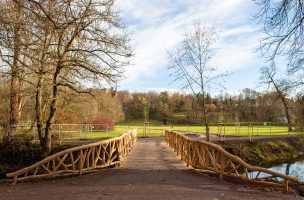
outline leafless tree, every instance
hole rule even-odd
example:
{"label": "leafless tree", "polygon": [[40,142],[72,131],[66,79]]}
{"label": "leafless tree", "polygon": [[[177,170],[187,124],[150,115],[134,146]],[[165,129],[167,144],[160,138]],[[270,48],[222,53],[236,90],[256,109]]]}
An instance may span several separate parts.
{"label": "leafless tree", "polygon": [[190,89],[197,98],[200,106],[202,110],[204,124],[206,129],[206,140],[210,142],[210,134],[208,118],[206,104],[205,100],[207,88],[219,85],[218,80],[223,78],[229,73],[216,73],[216,68],[210,67],[208,62],[215,54],[215,48],[213,47],[218,38],[218,34],[214,27],[210,27],[204,26],[197,24],[194,29],[185,34],[184,39],[176,51],[170,52],[168,53],[169,61],[169,65],[168,69],[171,71],[171,75],[175,77],[174,81],[181,81],[183,89]]}
{"label": "leafless tree", "polygon": [[27,17],[20,20],[24,23],[31,24],[25,30],[27,37],[28,35],[26,49],[21,52],[23,58],[21,63],[26,72],[24,82],[34,87],[37,131],[39,136],[40,142],[46,153],[50,152],[51,146],[51,130],[60,97],[62,99],[68,89],[76,93],[90,93],[89,88],[96,85],[106,87],[106,85],[116,84],[123,72],[123,67],[127,65],[132,52],[129,43],[129,39],[120,21],[119,14],[114,7],[114,0],[58,0],[52,1],[36,0],[25,0],[21,2],[20,0],[9,0],[21,8]]}
{"label": "leafless tree", "polygon": [[[127,64],[126,59],[132,54],[128,45],[128,39],[124,32],[119,20],[118,16],[113,7],[114,0],[95,1],[89,0],[77,1],[68,1],[68,3],[59,1],[54,5],[37,4],[41,9],[44,18],[51,23],[52,35],[54,34],[47,52],[55,58],[54,63],[51,63],[52,69],[50,73],[51,90],[50,103],[45,123],[44,136],[41,140],[44,141],[44,145],[49,152],[50,146],[50,131],[57,105],[57,98],[63,88],[67,88],[78,93],[87,92],[79,89],[85,83],[98,84],[111,83],[115,84],[122,73],[122,67]],[[50,8],[50,14],[43,12]],[[39,102],[39,98],[37,98],[36,102]],[[47,7],[44,10],[43,6]],[[53,10],[54,6],[57,9]]]}
{"label": "leafless tree", "polygon": [[18,2],[8,1],[1,1],[0,4],[0,58],[2,62],[2,65],[8,68],[4,70],[9,74],[10,78],[10,112],[9,127],[8,131],[9,135],[14,134],[17,132],[20,114],[20,109],[22,102],[21,92],[22,88],[22,58],[23,60],[22,53],[24,51],[26,42],[25,38],[26,34],[24,30],[27,25],[23,19],[27,17],[23,14],[25,14],[22,8],[23,0],[18,0]]}
{"label": "leafless tree", "polygon": [[275,90],[277,99],[280,99],[283,105],[285,116],[287,120],[288,127],[288,131],[292,131],[292,125],[290,109],[287,98],[288,93],[292,87],[290,81],[286,78],[283,79],[277,78],[278,74],[278,70],[274,63],[267,67],[262,67],[261,70],[260,82],[261,84],[265,84],[269,87],[271,87]]}
{"label": "leafless tree", "polygon": [[254,0],[260,7],[260,11],[256,16],[264,25],[264,32],[266,33],[266,37],[262,40],[261,45],[261,49],[264,56],[268,56],[269,61],[273,61],[279,56],[287,56],[289,61],[288,64],[288,69],[291,74],[294,74],[298,72],[302,74],[296,76],[299,85],[303,85],[304,56],[304,0]]}

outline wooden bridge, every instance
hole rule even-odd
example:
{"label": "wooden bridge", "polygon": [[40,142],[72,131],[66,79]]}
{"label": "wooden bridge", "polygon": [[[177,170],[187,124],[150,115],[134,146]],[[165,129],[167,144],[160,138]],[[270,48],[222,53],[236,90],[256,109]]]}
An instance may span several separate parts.
{"label": "wooden bridge", "polygon": [[118,164],[125,158],[135,143],[137,138],[136,135],[136,130],[133,130],[118,137],[98,142],[69,149],[64,150],[48,157],[33,165],[20,170],[13,173],[8,173],[7,176],[9,178],[13,176],[14,184],[18,182],[18,181],[35,179],[40,178],[54,176],[72,174],[78,174],[80,175],[84,172],[100,168],[104,168]]}
{"label": "wooden bridge", "polygon": [[[98,168],[104,168],[113,165],[120,164],[120,167],[99,171],[93,176],[83,176],[76,178],[84,185],[83,179],[86,179],[85,184],[89,184],[94,187],[101,184],[110,191],[118,190],[115,192],[125,191],[120,184],[135,185],[139,188],[144,187],[148,184],[152,188],[156,184],[162,185],[168,182],[175,187],[183,187],[180,185],[186,185],[192,191],[195,189],[194,197],[197,193],[196,187],[200,185],[211,185],[199,192],[205,195],[207,188],[209,192],[207,196],[217,195],[217,190],[221,190],[225,194],[242,198],[244,194],[235,193],[235,191],[240,191],[240,186],[225,181],[221,183],[220,178],[232,177],[243,181],[277,187],[288,190],[288,182],[299,182],[296,178],[258,167],[251,166],[243,161],[239,158],[230,154],[219,146],[202,140],[194,139],[173,131],[166,131],[165,136],[166,145],[161,138],[152,138],[140,139],[139,144],[135,145],[136,140],[136,129],[119,137],[62,151],[47,158],[29,167],[23,169],[16,172],[7,174],[7,177],[13,178],[14,182],[29,180],[45,177],[56,176],[66,174],[78,174]],[[35,189],[27,184],[17,184],[16,188],[18,194],[9,194],[6,199],[18,199],[19,195],[21,199],[25,199],[23,193],[27,193],[30,190],[35,190],[44,197],[49,191],[44,188],[62,190],[57,186],[70,181],[69,179],[65,179],[57,181],[56,185],[49,182],[36,183]],[[258,194],[265,199],[265,193],[254,191],[244,188],[242,190],[249,194],[248,199],[257,199]],[[219,179],[207,176],[203,176],[192,168],[211,171],[217,174]],[[190,168],[185,166],[185,164],[174,155],[173,151],[166,146],[168,145],[173,149]],[[267,199],[279,199],[284,194],[277,195],[271,194]],[[257,172],[254,178],[248,174],[253,171]],[[134,145],[134,148],[126,160],[125,158]],[[77,189],[76,194],[82,191],[82,189]],[[162,189],[158,188],[160,193],[167,188]],[[68,195],[63,190],[61,195]],[[68,184],[63,187],[73,187]],[[288,194],[285,199],[291,199]],[[273,180],[277,177],[279,182]],[[112,176],[106,176],[108,172]],[[121,196],[115,196],[121,200]],[[45,187],[40,187],[41,183]],[[169,190],[173,190],[171,185]],[[72,198],[72,196],[67,196],[67,198]],[[146,197],[143,192],[143,197]]]}
{"label": "wooden bridge", "polygon": [[[218,174],[220,179],[224,179],[224,176],[239,179],[244,181],[253,183],[262,184],[268,186],[282,187],[284,191],[288,191],[288,185],[289,181],[298,182],[296,178],[286,175],[267,169],[260,167],[252,166],[248,164],[238,157],[231,154],[218,145],[201,140],[193,139],[174,131],[166,131],[165,135],[165,139],[171,148],[173,148],[177,155],[180,155],[182,160],[186,162],[187,166],[191,165],[193,167],[199,169],[212,171]],[[250,172],[254,172],[256,176],[249,176]]]}

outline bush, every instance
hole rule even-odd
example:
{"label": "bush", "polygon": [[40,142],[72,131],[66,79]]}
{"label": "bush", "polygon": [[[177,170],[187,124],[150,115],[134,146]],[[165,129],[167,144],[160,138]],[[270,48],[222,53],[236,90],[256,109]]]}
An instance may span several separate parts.
{"label": "bush", "polygon": [[[32,143],[33,139],[33,135],[23,134],[19,134],[8,138],[6,136],[0,144],[0,178],[5,178],[6,173],[15,171],[24,167],[29,166],[43,159],[44,158],[44,154],[43,150],[39,144]],[[57,145],[52,148],[50,155],[68,148],[73,147],[70,145],[64,145],[66,146],[61,145]]]}
{"label": "bush", "polygon": [[64,140],[60,137],[59,133],[52,133],[51,137],[52,143],[52,145],[58,145],[62,144],[62,140]]}
{"label": "bush", "polygon": [[5,164],[17,166],[25,166],[29,164],[31,164],[43,158],[43,153],[42,149],[39,144],[34,144],[31,142],[33,138],[32,136],[25,134],[20,134],[9,138],[5,137],[0,145],[0,150],[1,148],[0,155],[1,159],[0,164]]}
{"label": "bush", "polygon": [[104,117],[100,116],[95,118],[92,120],[92,123],[94,127],[93,126],[93,131],[98,131],[107,130],[111,131],[114,130],[115,126],[114,120],[113,119],[109,117]]}
{"label": "bush", "polygon": [[32,143],[33,137],[29,135],[25,134],[19,134],[21,135],[16,135],[10,138],[5,137],[0,145],[1,152],[0,153],[1,160],[0,162],[3,163],[21,165],[25,165],[32,162],[37,160],[43,158],[43,152],[39,145],[38,144],[34,144]]}
{"label": "bush", "polygon": [[295,131],[300,133],[304,133],[304,125],[300,125],[295,127]]}

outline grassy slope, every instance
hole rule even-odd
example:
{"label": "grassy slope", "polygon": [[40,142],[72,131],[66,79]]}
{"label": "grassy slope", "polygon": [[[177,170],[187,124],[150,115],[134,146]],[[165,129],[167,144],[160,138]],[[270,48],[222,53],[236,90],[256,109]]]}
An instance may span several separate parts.
{"label": "grassy slope", "polygon": [[284,163],[293,160],[299,156],[304,147],[304,137],[297,137],[299,138],[294,138],[282,140],[277,140],[265,142],[252,142],[254,143],[245,142],[231,143],[227,142],[220,145],[229,152],[241,158],[245,161],[251,164],[256,165],[261,165],[266,167],[275,163]]}

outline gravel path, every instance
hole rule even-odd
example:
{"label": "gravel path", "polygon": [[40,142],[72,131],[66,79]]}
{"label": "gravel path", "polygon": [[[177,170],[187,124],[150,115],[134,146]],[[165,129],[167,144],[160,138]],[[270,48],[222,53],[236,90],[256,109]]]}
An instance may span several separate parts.
{"label": "gravel path", "polygon": [[128,199],[132,200],[143,199],[159,200],[168,199],[176,200],[183,199],[208,199],[212,200],[255,199],[279,200],[284,199],[289,200],[302,198],[293,194],[286,194],[279,191],[266,192],[260,189],[251,189],[245,186],[228,182],[198,172],[190,167],[187,167],[165,143],[162,138],[148,138],[139,140],[125,161],[118,167],[110,169],[106,169],[78,177],[67,178],[24,183],[19,183],[14,186],[4,184],[0,184],[0,200],[23,200],[48,199],[87,200],[110,199],[108,200]]}

